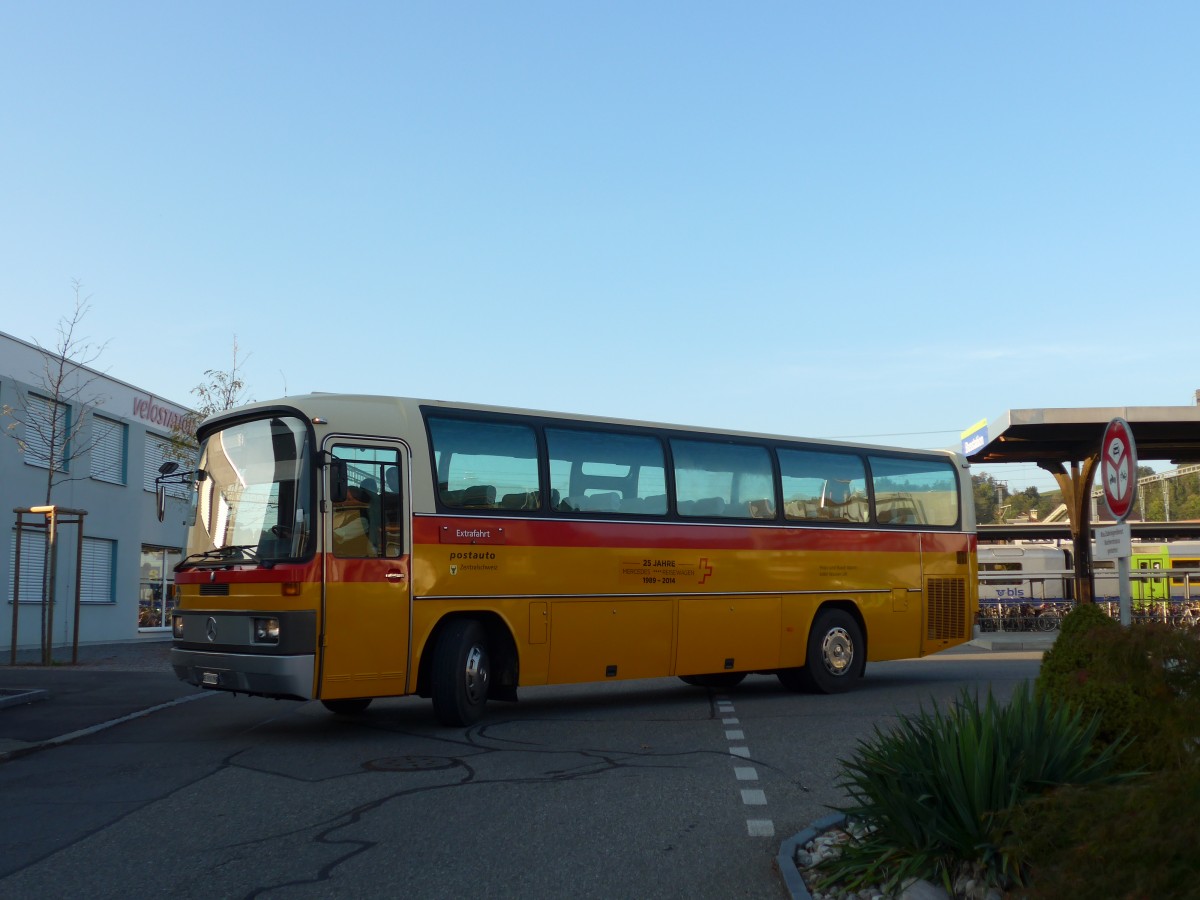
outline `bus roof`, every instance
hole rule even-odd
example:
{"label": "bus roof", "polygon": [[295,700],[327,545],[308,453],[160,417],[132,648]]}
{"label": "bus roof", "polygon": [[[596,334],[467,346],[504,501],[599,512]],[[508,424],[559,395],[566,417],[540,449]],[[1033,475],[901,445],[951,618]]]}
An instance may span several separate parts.
{"label": "bus roof", "polygon": [[330,426],[338,431],[380,434],[379,417],[393,420],[391,431],[401,421],[421,422],[421,408],[436,408],[454,411],[523,416],[534,418],[631,428],[686,432],[712,436],[755,440],[808,443],[849,449],[922,454],[956,459],[961,466],[966,467],[966,457],[952,449],[922,449],[859,443],[837,440],[641,420],[463,402],[380,395],[316,392],[248,404],[207,417],[197,431],[203,435],[223,421],[252,414],[257,410],[292,408],[311,418],[317,416],[328,421]]}

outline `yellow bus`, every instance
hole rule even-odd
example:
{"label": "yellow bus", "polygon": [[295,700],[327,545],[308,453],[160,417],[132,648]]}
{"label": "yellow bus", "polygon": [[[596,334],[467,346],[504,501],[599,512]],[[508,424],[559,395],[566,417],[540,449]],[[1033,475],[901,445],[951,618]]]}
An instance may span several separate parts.
{"label": "yellow bus", "polygon": [[479,719],[488,700],[515,700],[519,686],[676,676],[698,687],[732,687],[749,673],[774,673],[786,689],[836,693],[855,685],[868,661],[919,657],[969,640],[978,603],[972,492],[966,460],[951,451],[919,451],[419,399],[318,394],[250,405],[209,418],[199,429],[200,455],[192,480],[194,518],[176,578],[179,604],[173,613],[172,666],[180,678],[199,687],[279,698],[318,699],[337,714],[361,713],[374,697],[427,696],[440,722],[463,726]]}

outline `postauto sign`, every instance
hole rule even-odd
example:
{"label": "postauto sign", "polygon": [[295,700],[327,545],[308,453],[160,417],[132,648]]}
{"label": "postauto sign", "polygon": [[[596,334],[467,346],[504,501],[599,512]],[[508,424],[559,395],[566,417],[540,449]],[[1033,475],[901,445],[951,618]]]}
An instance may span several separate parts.
{"label": "postauto sign", "polygon": [[961,435],[963,455],[969,456],[978,451],[988,443],[987,419],[984,419],[964,431]]}

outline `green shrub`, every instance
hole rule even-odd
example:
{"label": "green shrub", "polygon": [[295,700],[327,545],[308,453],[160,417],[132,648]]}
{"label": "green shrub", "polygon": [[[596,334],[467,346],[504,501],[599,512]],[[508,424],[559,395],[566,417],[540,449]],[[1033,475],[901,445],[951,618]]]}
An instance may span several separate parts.
{"label": "green shrub", "polygon": [[1200,832],[1200,766],[1176,771],[1161,772],[1118,785],[1095,788],[1063,788],[1028,802],[1014,818],[1014,833],[1020,837],[1017,851],[1029,864],[1028,888],[1021,893],[1033,900],[1058,900],[1065,897],[1171,898],[1175,900],[1200,899],[1200,855],[1196,848],[1196,837]]}
{"label": "green shrub", "polygon": [[1011,846],[1011,815],[1021,803],[1051,787],[1064,784],[1087,784],[1111,780],[1113,756],[1123,748],[1119,743],[1097,754],[1092,750],[1097,720],[1038,697],[1028,684],[1022,684],[1007,705],[999,705],[989,693],[982,707],[977,697],[964,690],[956,704],[944,712],[936,708],[902,719],[888,734],[876,727],[872,738],[859,742],[852,760],[844,761],[841,784],[853,802],[842,810],[850,820],[864,827],[863,834],[846,845],[841,856],[826,865],[827,881],[850,886],[883,883],[890,891],[914,876],[942,882],[948,887],[959,862],[979,862],[994,884],[1004,886],[1021,880],[1023,862]]}
{"label": "green shrub", "polygon": [[1076,707],[1086,716],[1098,715],[1097,746],[1107,747],[1128,737],[1133,740],[1119,755],[1118,768],[1151,770],[1174,769],[1193,763],[1200,734],[1200,641],[1195,633],[1152,623],[1126,628],[1120,627],[1091,604],[1081,606],[1067,616],[1054,647],[1044,655],[1036,690],[1054,704]]}
{"label": "green shrub", "polygon": [[[1071,645],[1077,636],[1087,632],[1096,627],[1105,627],[1113,629],[1120,627],[1118,622],[1108,615],[1095,603],[1078,604],[1063,620],[1060,627],[1060,638],[1066,638],[1066,644]],[[1060,643],[1057,639],[1054,647],[1059,647]]]}

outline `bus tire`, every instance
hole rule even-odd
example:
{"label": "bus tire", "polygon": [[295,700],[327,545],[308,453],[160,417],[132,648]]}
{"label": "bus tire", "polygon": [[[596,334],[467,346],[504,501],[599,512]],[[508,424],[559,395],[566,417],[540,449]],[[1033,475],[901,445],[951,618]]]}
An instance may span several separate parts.
{"label": "bus tire", "polygon": [[342,699],[321,700],[323,706],[330,712],[339,715],[356,715],[365,711],[372,702],[372,698],[346,698]]}
{"label": "bus tire", "polygon": [[736,686],[744,680],[747,673],[741,672],[721,673],[697,675],[679,676],[680,680],[689,685],[708,688],[731,688]]}
{"label": "bus tire", "polygon": [[441,630],[436,643],[431,671],[431,695],[436,717],[442,724],[450,726],[468,726],[479,720],[483,714],[487,700],[490,677],[489,658],[485,631],[481,623],[473,619],[457,619],[450,622]]}
{"label": "bus tire", "polygon": [[828,694],[845,692],[854,687],[865,669],[865,644],[859,624],[847,611],[839,609],[827,609],[819,612],[811,627],[807,645],[807,661],[803,671],[803,681],[814,691]]}

